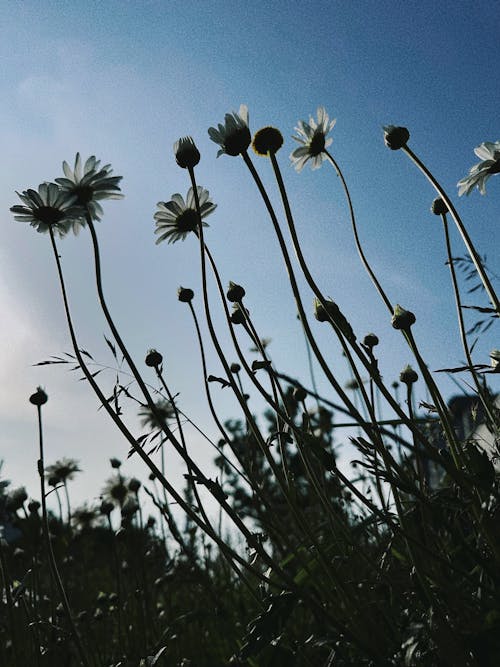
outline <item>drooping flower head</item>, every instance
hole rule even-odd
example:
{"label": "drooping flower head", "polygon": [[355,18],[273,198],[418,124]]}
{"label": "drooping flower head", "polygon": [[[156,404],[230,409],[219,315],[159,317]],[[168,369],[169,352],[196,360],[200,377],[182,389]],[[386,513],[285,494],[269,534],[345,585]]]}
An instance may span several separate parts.
{"label": "drooping flower head", "polygon": [[[65,177],[55,179],[63,191],[75,196],[77,204],[88,212],[93,220],[99,220],[103,212],[98,200],[109,199],[120,199],[124,196],[120,191],[119,183],[122,176],[112,176],[112,169],[110,164],[100,167],[100,161],[93,156],[89,157],[82,166],[82,161],[79,153],[77,152],[73,170],[65,160],[62,165]],[[73,230],[76,234],[79,230],[79,225],[73,225]],[[80,219],[80,224],[85,224],[85,219]]]}
{"label": "drooping flower head", "polygon": [[325,149],[332,144],[332,138],[326,138],[328,134],[336,123],[336,119],[330,120],[328,115],[324,107],[317,108],[317,121],[311,116],[308,123],[300,120],[295,128],[297,135],[291,137],[301,145],[290,154],[290,159],[294,165],[295,169],[300,172],[308,160],[311,160],[311,165],[312,169],[316,169],[320,167],[322,163],[326,158]]}
{"label": "drooping flower head", "polygon": [[486,193],[485,184],[491,175],[500,173],[500,141],[494,142],[484,142],[474,149],[475,154],[482,160],[470,169],[469,174],[457,183],[459,197],[464,194],[469,195],[476,185],[483,196]]}
{"label": "drooping flower head", "polygon": [[[154,216],[156,223],[155,234],[161,234],[156,241],[156,245],[167,239],[169,244],[185,239],[190,232],[197,233],[198,227],[198,214],[196,208],[194,192],[192,186],[187,193],[186,200],[178,193],[172,195],[172,199],[167,202],[159,202],[157,205],[158,209]],[[198,195],[202,220],[214,211],[217,206],[209,198],[209,192],[200,186],[197,186]],[[208,226],[204,221],[203,226]]]}
{"label": "drooping flower head", "polygon": [[43,183],[38,187],[38,191],[31,189],[17,193],[24,205],[11,206],[10,211],[14,213],[14,220],[22,222],[27,222],[40,233],[44,233],[51,229],[58,232],[59,236],[63,237],[70,226],[83,218],[84,212],[77,204],[76,195],[63,190],[56,183]]}
{"label": "drooping flower head", "polygon": [[182,137],[174,143],[174,152],[177,164],[182,168],[192,168],[198,164],[201,156],[191,136],[185,136],[187,137]]}
{"label": "drooping flower head", "polygon": [[238,112],[234,112],[225,115],[225,120],[224,124],[218,124],[218,128],[210,127],[208,131],[211,140],[220,146],[217,157],[223,154],[227,154],[231,156],[236,156],[246,151],[251,143],[251,136],[249,128],[249,118],[247,105],[241,104]]}

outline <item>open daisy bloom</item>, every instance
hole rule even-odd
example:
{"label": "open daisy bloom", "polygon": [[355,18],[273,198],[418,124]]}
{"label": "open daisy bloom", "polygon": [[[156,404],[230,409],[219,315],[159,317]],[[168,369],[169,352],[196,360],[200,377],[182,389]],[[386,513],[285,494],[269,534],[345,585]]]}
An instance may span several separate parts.
{"label": "open daisy bloom", "polygon": [[225,114],[225,125],[219,124],[217,129],[213,127],[209,128],[208,132],[211,139],[221,147],[216,156],[218,157],[223,154],[227,154],[232,156],[236,156],[246,151],[251,143],[251,136],[248,123],[249,119],[247,106],[242,104],[239,109],[238,113],[234,112],[230,114]]}
{"label": "open daisy bloom", "polygon": [[[180,194],[173,194],[171,200],[167,202],[159,202],[157,205],[158,209],[154,216],[156,223],[155,234],[161,234],[156,241],[156,245],[167,239],[169,244],[185,239],[190,232],[197,232],[198,226],[198,216],[193,188],[189,189],[185,202]],[[202,221],[207,216],[215,210],[216,206],[209,198],[209,192],[198,185],[197,190],[199,200],[201,217]],[[204,221],[203,226],[208,226]]]}
{"label": "open daisy bloom", "polygon": [[[110,164],[100,167],[100,161],[93,156],[89,157],[83,165],[79,152],[77,152],[73,170],[65,160],[62,165],[65,177],[55,179],[63,191],[73,194],[76,198],[76,203],[86,210],[93,220],[99,220],[103,212],[98,200],[109,199],[121,199],[124,195],[120,193],[119,183],[122,176],[112,176],[112,169]],[[78,233],[79,229],[78,225],[73,225],[73,232]],[[80,222],[85,225],[85,218]]]}
{"label": "open daisy bloom", "polygon": [[470,169],[469,174],[457,183],[459,197],[464,194],[469,195],[472,190],[477,186],[481,194],[486,194],[485,184],[489,177],[494,174],[500,173],[500,141],[494,142],[485,142],[473,150],[482,161],[475,165]]}
{"label": "open daisy bloom", "polygon": [[312,169],[316,169],[320,167],[322,163],[326,158],[325,149],[333,142],[332,138],[326,138],[327,135],[335,125],[336,119],[330,120],[328,115],[324,107],[317,108],[317,122],[311,116],[308,123],[300,120],[295,129],[298,135],[291,137],[301,145],[290,154],[290,159],[294,165],[295,169],[300,172],[308,160],[311,160],[311,165]]}
{"label": "open daisy bloom", "polygon": [[63,190],[56,183],[43,183],[38,187],[38,191],[31,189],[17,193],[24,205],[11,206],[10,211],[14,213],[14,220],[22,222],[27,222],[40,233],[44,233],[51,229],[58,232],[59,236],[63,237],[67,232],[70,226],[74,224],[79,224],[84,215],[84,211],[77,204],[75,195]]}

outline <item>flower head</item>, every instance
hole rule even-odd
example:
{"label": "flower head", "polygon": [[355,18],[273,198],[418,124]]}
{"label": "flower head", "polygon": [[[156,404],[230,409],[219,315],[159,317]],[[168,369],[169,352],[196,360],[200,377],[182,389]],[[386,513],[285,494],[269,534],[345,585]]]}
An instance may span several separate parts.
{"label": "flower head", "polygon": [[218,123],[218,128],[211,127],[208,131],[211,140],[220,146],[217,157],[223,154],[227,154],[231,156],[236,156],[246,151],[250,144],[251,140],[251,136],[248,123],[248,106],[241,104],[239,111],[226,114],[224,125]]}
{"label": "flower head", "polygon": [[[112,169],[110,164],[100,167],[100,161],[93,156],[89,157],[82,166],[82,161],[79,153],[77,153],[73,170],[65,160],[62,165],[65,177],[55,179],[63,191],[75,196],[77,204],[88,212],[93,220],[99,220],[103,212],[98,200],[107,199],[123,199],[119,185],[122,176],[112,176]],[[73,225],[73,230],[76,235],[79,230],[79,225]],[[79,221],[83,226],[86,220],[82,217]]]}
{"label": "flower head", "polygon": [[81,472],[77,460],[65,457],[58,460],[53,464],[46,467],[46,478],[53,477],[57,478],[60,482],[64,483],[67,481],[72,480],[77,472]]}
{"label": "flower head", "polygon": [[174,143],[174,152],[177,164],[182,168],[192,168],[198,164],[201,156],[191,136],[183,137]]}
{"label": "flower head", "polygon": [[256,132],[253,139],[252,146],[256,154],[263,156],[267,156],[270,154],[275,154],[281,147],[283,143],[283,137],[278,129],[270,126],[267,126]]}
{"label": "flower head", "polygon": [[175,417],[175,409],[170,400],[160,398],[155,403],[155,408],[154,412],[148,405],[143,405],[139,411],[142,426],[149,428],[152,430],[159,429],[161,430],[163,423],[167,423]]}
{"label": "flower head", "polygon": [[464,194],[469,195],[476,185],[483,196],[486,192],[485,183],[491,175],[500,173],[500,141],[495,142],[484,142],[474,149],[475,153],[482,161],[475,165],[470,169],[469,174],[457,183],[459,197]]}
{"label": "flower head", "polygon": [[[184,240],[190,232],[197,232],[198,228],[198,219],[193,188],[189,189],[185,202],[181,195],[177,193],[172,195],[172,199],[168,202],[159,202],[157,205],[158,209],[154,216],[156,223],[155,234],[161,234],[156,241],[156,245],[167,239],[169,243],[173,243],[179,240]],[[216,209],[216,204],[212,203],[209,198],[209,192],[200,186],[197,186],[198,195],[202,220]],[[204,221],[203,226],[208,226]]]}
{"label": "flower head", "polygon": [[325,150],[333,142],[332,138],[326,138],[326,136],[335,125],[336,119],[330,120],[328,115],[324,107],[318,107],[317,112],[317,121],[310,117],[309,122],[299,121],[295,129],[298,136],[291,137],[301,145],[290,154],[290,159],[299,173],[309,159],[310,160],[312,169],[316,169],[320,167],[322,163],[326,158]]}
{"label": "flower head", "polygon": [[387,126],[383,126],[384,134],[384,141],[386,146],[392,150],[397,150],[401,148],[406,145],[410,137],[410,134],[407,128],[400,126],[389,125]]}
{"label": "flower head", "polygon": [[55,183],[43,183],[38,186],[38,191],[31,189],[17,193],[24,205],[11,206],[10,211],[14,213],[14,220],[22,222],[27,222],[41,233],[47,232],[50,228],[57,231],[61,237],[65,235],[70,225],[76,221],[82,220],[84,213],[77,203],[76,197],[71,193],[63,190]]}

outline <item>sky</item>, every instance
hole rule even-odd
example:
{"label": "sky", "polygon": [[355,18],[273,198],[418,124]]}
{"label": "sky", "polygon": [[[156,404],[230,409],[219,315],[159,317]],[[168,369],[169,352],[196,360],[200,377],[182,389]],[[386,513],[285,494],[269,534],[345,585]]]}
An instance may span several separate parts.
{"label": "sky", "polygon": [[[243,103],[249,106],[251,131],[270,124],[281,129],[286,142],[278,155],[306,259],[319,285],[343,310],[359,337],[373,330],[380,337],[380,367],[388,383],[412,360],[358,259],[340,184],[329,165],[297,174],[289,164],[294,126],[323,105],[336,120],[331,150],[349,183],[364,249],[391,300],[416,313],[415,336],[432,371],[463,363],[440,223],[428,210],[436,194],[404,154],[384,147],[382,125],[408,126],[411,146],[451,195],[480,253],[486,253],[490,269],[499,273],[496,230],[500,198],[500,179],[490,178],[486,194],[458,198],[456,184],[478,160],[472,150],[482,142],[498,140],[500,50],[494,37],[500,29],[498,2],[441,1],[426,1],[232,2],[56,2],[3,2],[0,32],[0,133],[3,159],[0,164],[0,305],[3,319],[0,331],[0,459],[4,460],[3,476],[37,496],[37,415],[27,400],[38,384],[50,395],[44,414],[47,464],[65,455],[78,459],[83,470],[70,487],[74,503],[96,502],[105,479],[110,476],[109,457],[126,458],[127,448],[86,384],[62,366],[33,366],[38,362],[71,350],[49,238],[14,220],[9,208],[18,202],[15,193],[62,175],[61,161],[95,155],[122,177],[123,200],[104,202],[105,215],[98,229],[103,265],[104,287],[114,318],[138,364],[152,346],[164,354],[167,380],[183,411],[211,438],[218,438],[204,399],[198,349],[188,309],[177,301],[178,285],[194,288],[197,311],[202,315],[198,248],[194,237],[176,245],[155,244],[153,216],[157,203],[189,189],[188,175],[175,164],[171,145],[181,136],[193,135],[202,155],[196,176],[218,205],[205,236],[226,284],[230,279],[246,287],[248,307],[261,336],[273,339],[268,349],[278,369],[310,385],[305,344],[270,222],[241,158],[219,157],[206,131]],[[90,240],[86,232],[64,239],[59,246],[80,342],[100,364],[114,365],[103,335],[110,335],[96,300]],[[349,380],[346,365],[329,333],[313,320],[313,327],[339,380]],[[214,453],[207,441],[190,429],[190,447],[196,460],[208,467]],[[493,328],[476,344],[475,361],[488,364],[488,352],[500,344]],[[256,156],[254,161],[278,210],[279,200],[269,163]],[[228,391],[214,391],[221,417],[238,417],[238,410]],[[212,293],[214,319],[229,360],[233,360],[219,305]],[[435,375],[446,398],[464,390],[443,374]],[[124,464],[124,473],[147,479],[142,463],[132,459]],[[167,451],[167,470],[179,485],[179,469]],[[113,385],[113,371],[98,376],[107,394]],[[220,376],[222,368],[209,350],[209,372]],[[451,230],[455,255],[466,254],[456,233]],[[335,400],[319,371],[315,369],[320,390]],[[312,296],[302,284],[305,304],[312,304]],[[257,414],[263,407],[256,396],[251,405]]]}

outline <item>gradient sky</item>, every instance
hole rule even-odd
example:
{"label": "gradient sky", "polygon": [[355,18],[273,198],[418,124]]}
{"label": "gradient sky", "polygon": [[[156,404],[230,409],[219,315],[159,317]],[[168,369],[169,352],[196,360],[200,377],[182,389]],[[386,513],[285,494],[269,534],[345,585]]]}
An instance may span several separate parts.
{"label": "gradient sky", "polygon": [[[71,350],[48,238],[13,220],[8,208],[17,202],[15,192],[61,176],[61,160],[73,161],[76,151],[110,162],[123,180],[124,201],[105,202],[105,216],[99,227],[105,287],[117,324],[139,363],[150,346],[163,352],[168,379],[182,409],[211,436],[217,437],[203,401],[199,357],[189,313],[175,298],[178,285],[190,286],[200,295],[198,251],[194,237],[173,246],[153,244],[155,203],[188,190],[187,173],[175,166],[171,146],[180,135],[192,134],[202,154],[197,176],[218,205],[205,236],[226,282],[232,279],[246,287],[248,306],[261,335],[273,338],[269,350],[279,369],[308,383],[306,351],[271,226],[242,160],[225,156],[218,158],[206,131],[243,102],[249,105],[251,130],[270,124],[281,128],[286,142],[278,157],[284,173],[305,255],[323,291],[337,301],[360,337],[372,330],[380,336],[380,367],[389,383],[411,358],[358,260],[339,183],[329,165],[297,174],[289,165],[293,127],[323,104],[335,119],[332,150],[350,186],[365,250],[390,298],[416,313],[415,335],[432,370],[463,362],[439,219],[428,212],[435,193],[402,153],[389,151],[383,144],[381,125],[402,124],[411,130],[410,146],[428,165],[455,200],[479,252],[486,252],[492,269],[499,273],[497,228],[500,196],[500,179],[490,179],[486,194],[457,199],[456,183],[477,160],[472,150],[482,142],[499,140],[500,12],[498,2],[352,0],[321,2],[115,2],[3,2],[0,34],[1,76],[0,130],[3,159],[1,163],[0,328],[0,459],[5,459],[4,475],[36,496],[36,413],[26,399],[39,383],[50,396],[45,412],[47,463],[63,456],[77,457],[86,473],[72,484],[75,502],[96,498],[109,471],[110,456],[125,458],[127,449],[99,407],[88,386],[60,367],[33,367],[34,363]],[[81,345],[105,364],[113,362],[102,335],[108,331],[96,304],[89,239],[87,232],[60,245]],[[349,377],[334,341],[316,322],[312,322],[341,381]],[[500,344],[493,330],[476,345],[476,361],[488,364],[488,352]],[[215,392],[223,417],[237,416],[236,408],[228,393]],[[193,455],[207,463],[213,454],[199,437],[191,434]],[[279,201],[268,163],[254,158],[277,206]],[[124,472],[147,478],[141,464],[130,461]],[[459,390],[440,374],[442,389],[448,398]],[[106,391],[112,386],[113,375],[100,374]],[[457,235],[453,233],[455,254],[465,254]],[[223,327],[214,301],[214,314],[224,341]],[[221,374],[212,356],[209,372]],[[329,391],[317,372],[322,390]],[[306,304],[313,301],[304,289]]]}

